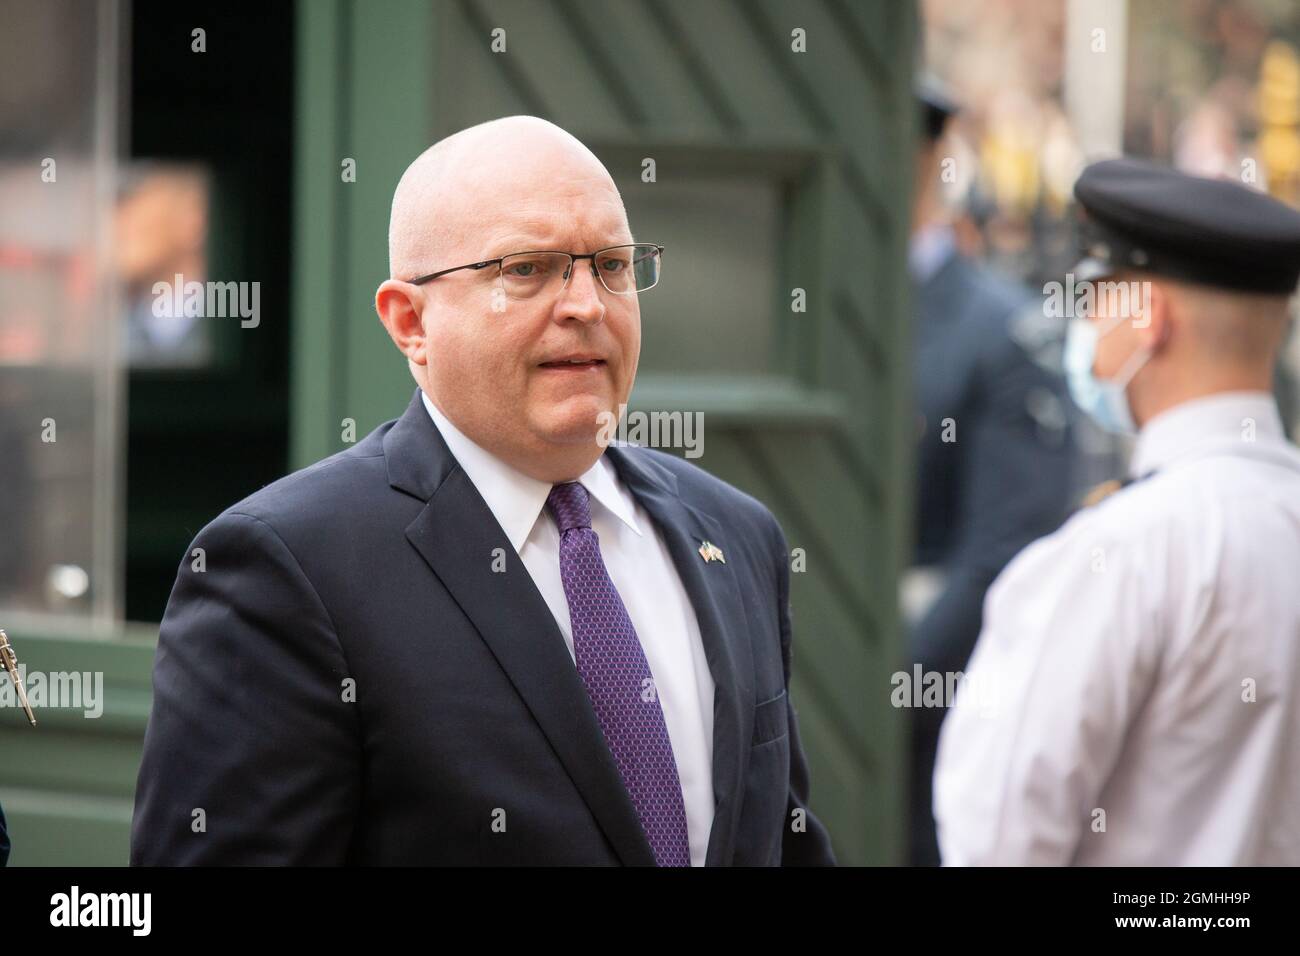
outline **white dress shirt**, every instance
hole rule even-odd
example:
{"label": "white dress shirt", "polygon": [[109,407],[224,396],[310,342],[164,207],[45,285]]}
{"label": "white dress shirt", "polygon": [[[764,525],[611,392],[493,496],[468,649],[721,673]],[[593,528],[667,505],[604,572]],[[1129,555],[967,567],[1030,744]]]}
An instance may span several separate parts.
{"label": "white dress shirt", "polygon": [[[683,793],[692,866],[703,866],[715,809],[712,775],[714,683],[707,661],[696,615],[665,545],[654,524],[617,477],[616,471],[603,456],[577,480],[589,491],[592,523],[606,568],[628,612],[652,672],[672,746]],[[549,607],[573,658],[574,654],[570,614],[561,579],[558,529],[545,504],[553,485],[531,478],[504,463],[461,433],[422,391],[424,404],[450,450],[491,511]]]}
{"label": "white dress shirt", "polygon": [[966,673],[971,706],[963,706],[961,689],[940,735],[934,804],[944,864],[1231,865],[1300,864],[1300,452],[1286,442],[1272,395],[1238,391],[1187,402],[1153,418],[1139,435],[1130,470],[1141,480],[1072,518],[1058,532],[1029,546],[1003,571],[986,598],[982,633]]}

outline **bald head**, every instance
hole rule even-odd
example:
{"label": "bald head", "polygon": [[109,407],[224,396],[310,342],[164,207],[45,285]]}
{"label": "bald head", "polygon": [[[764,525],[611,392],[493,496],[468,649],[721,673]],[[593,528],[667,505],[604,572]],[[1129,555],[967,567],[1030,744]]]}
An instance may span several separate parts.
{"label": "bald head", "polygon": [[[508,236],[514,226],[525,232],[542,217],[530,209],[530,197],[555,195],[554,187],[585,200],[615,205],[626,227],[621,200],[607,169],[586,146],[562,128],[534,116],[511,116],[483,123],[448,136],[425,151],[407,167],[394,193],[389,230],[390,278],[409,279],[427,272],[501,254],[501,250],[487,248],[498,238]],[[545,181],[548,190],[536,188]]]}

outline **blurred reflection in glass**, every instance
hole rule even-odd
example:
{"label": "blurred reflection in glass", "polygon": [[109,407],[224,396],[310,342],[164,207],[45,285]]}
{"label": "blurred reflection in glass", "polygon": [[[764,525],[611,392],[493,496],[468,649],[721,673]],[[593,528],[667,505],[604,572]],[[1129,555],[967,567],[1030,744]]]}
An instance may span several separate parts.
{"label": "blurred reflection in glass", "polygon": [[124,174],[116,212],[115,261],[123,291],[125,351],[130,366],[198,366],[209,362],[212,348],[208,324],[202,318],[175,307],[176,298],[168,291],[155,295],[155,283],[165,283],[169,291],[182,275],[182,282],[206,282],[206,241],[208,229],[208,184],[202,170],[144,165]]}

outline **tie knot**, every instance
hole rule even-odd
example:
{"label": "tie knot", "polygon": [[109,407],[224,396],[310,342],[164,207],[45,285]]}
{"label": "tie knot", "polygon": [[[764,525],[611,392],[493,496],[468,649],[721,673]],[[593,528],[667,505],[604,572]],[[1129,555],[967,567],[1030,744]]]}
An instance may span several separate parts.
{"label": "tie knot", "polygon": [[591,522],[589,504],[589,493],[579,482],[567,482],[554,485],[548,496],[547,503],[558,526],[561,533],[577,528],[590,528]]}

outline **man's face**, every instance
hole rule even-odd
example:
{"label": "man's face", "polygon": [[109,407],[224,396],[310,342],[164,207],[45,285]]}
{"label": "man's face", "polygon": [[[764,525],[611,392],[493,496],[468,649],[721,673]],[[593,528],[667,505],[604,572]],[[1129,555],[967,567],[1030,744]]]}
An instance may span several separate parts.
{"label": "man's face", "polygon": [[[638,296],[609,293],[593,273],[591,259],[576,260],[564,288],[523,300],[504,297],[496,268],[458,271],[428,283],[423,314],[430,389],[437,404],[466,436],[493,452],[537,458],[556,446],[593,443],[605,412],[616,415],[632,389],[641,344]],[[460,227],[444,261],[429,263],[431,271],[523,251],[556,250],[583,254],[632,241],[618,192],[603,171],[557,168],[556,164],[538,161],[534,173],[494,183],[489,175],[458,197]]]}
{"label": "man's face", "polygon": [[1149,302],[1142,296],[1148,286],[1129,273],[1119,273],[1099,280],[1094,284],[1093,308],[1088,317],[1100,334],[1097,344],[1093,372],[1098,379],[1109,380],[1115,378],[1145,342],[1141,331],[1149,324]]}
{"label": "man's face", "polygon": [[929,223],[934,217],[940,202],[939,179],[943,139],[925,139],[917,148],[914,159],[913,174],[914,178],[911,217],[911,232],[914,234]]}

